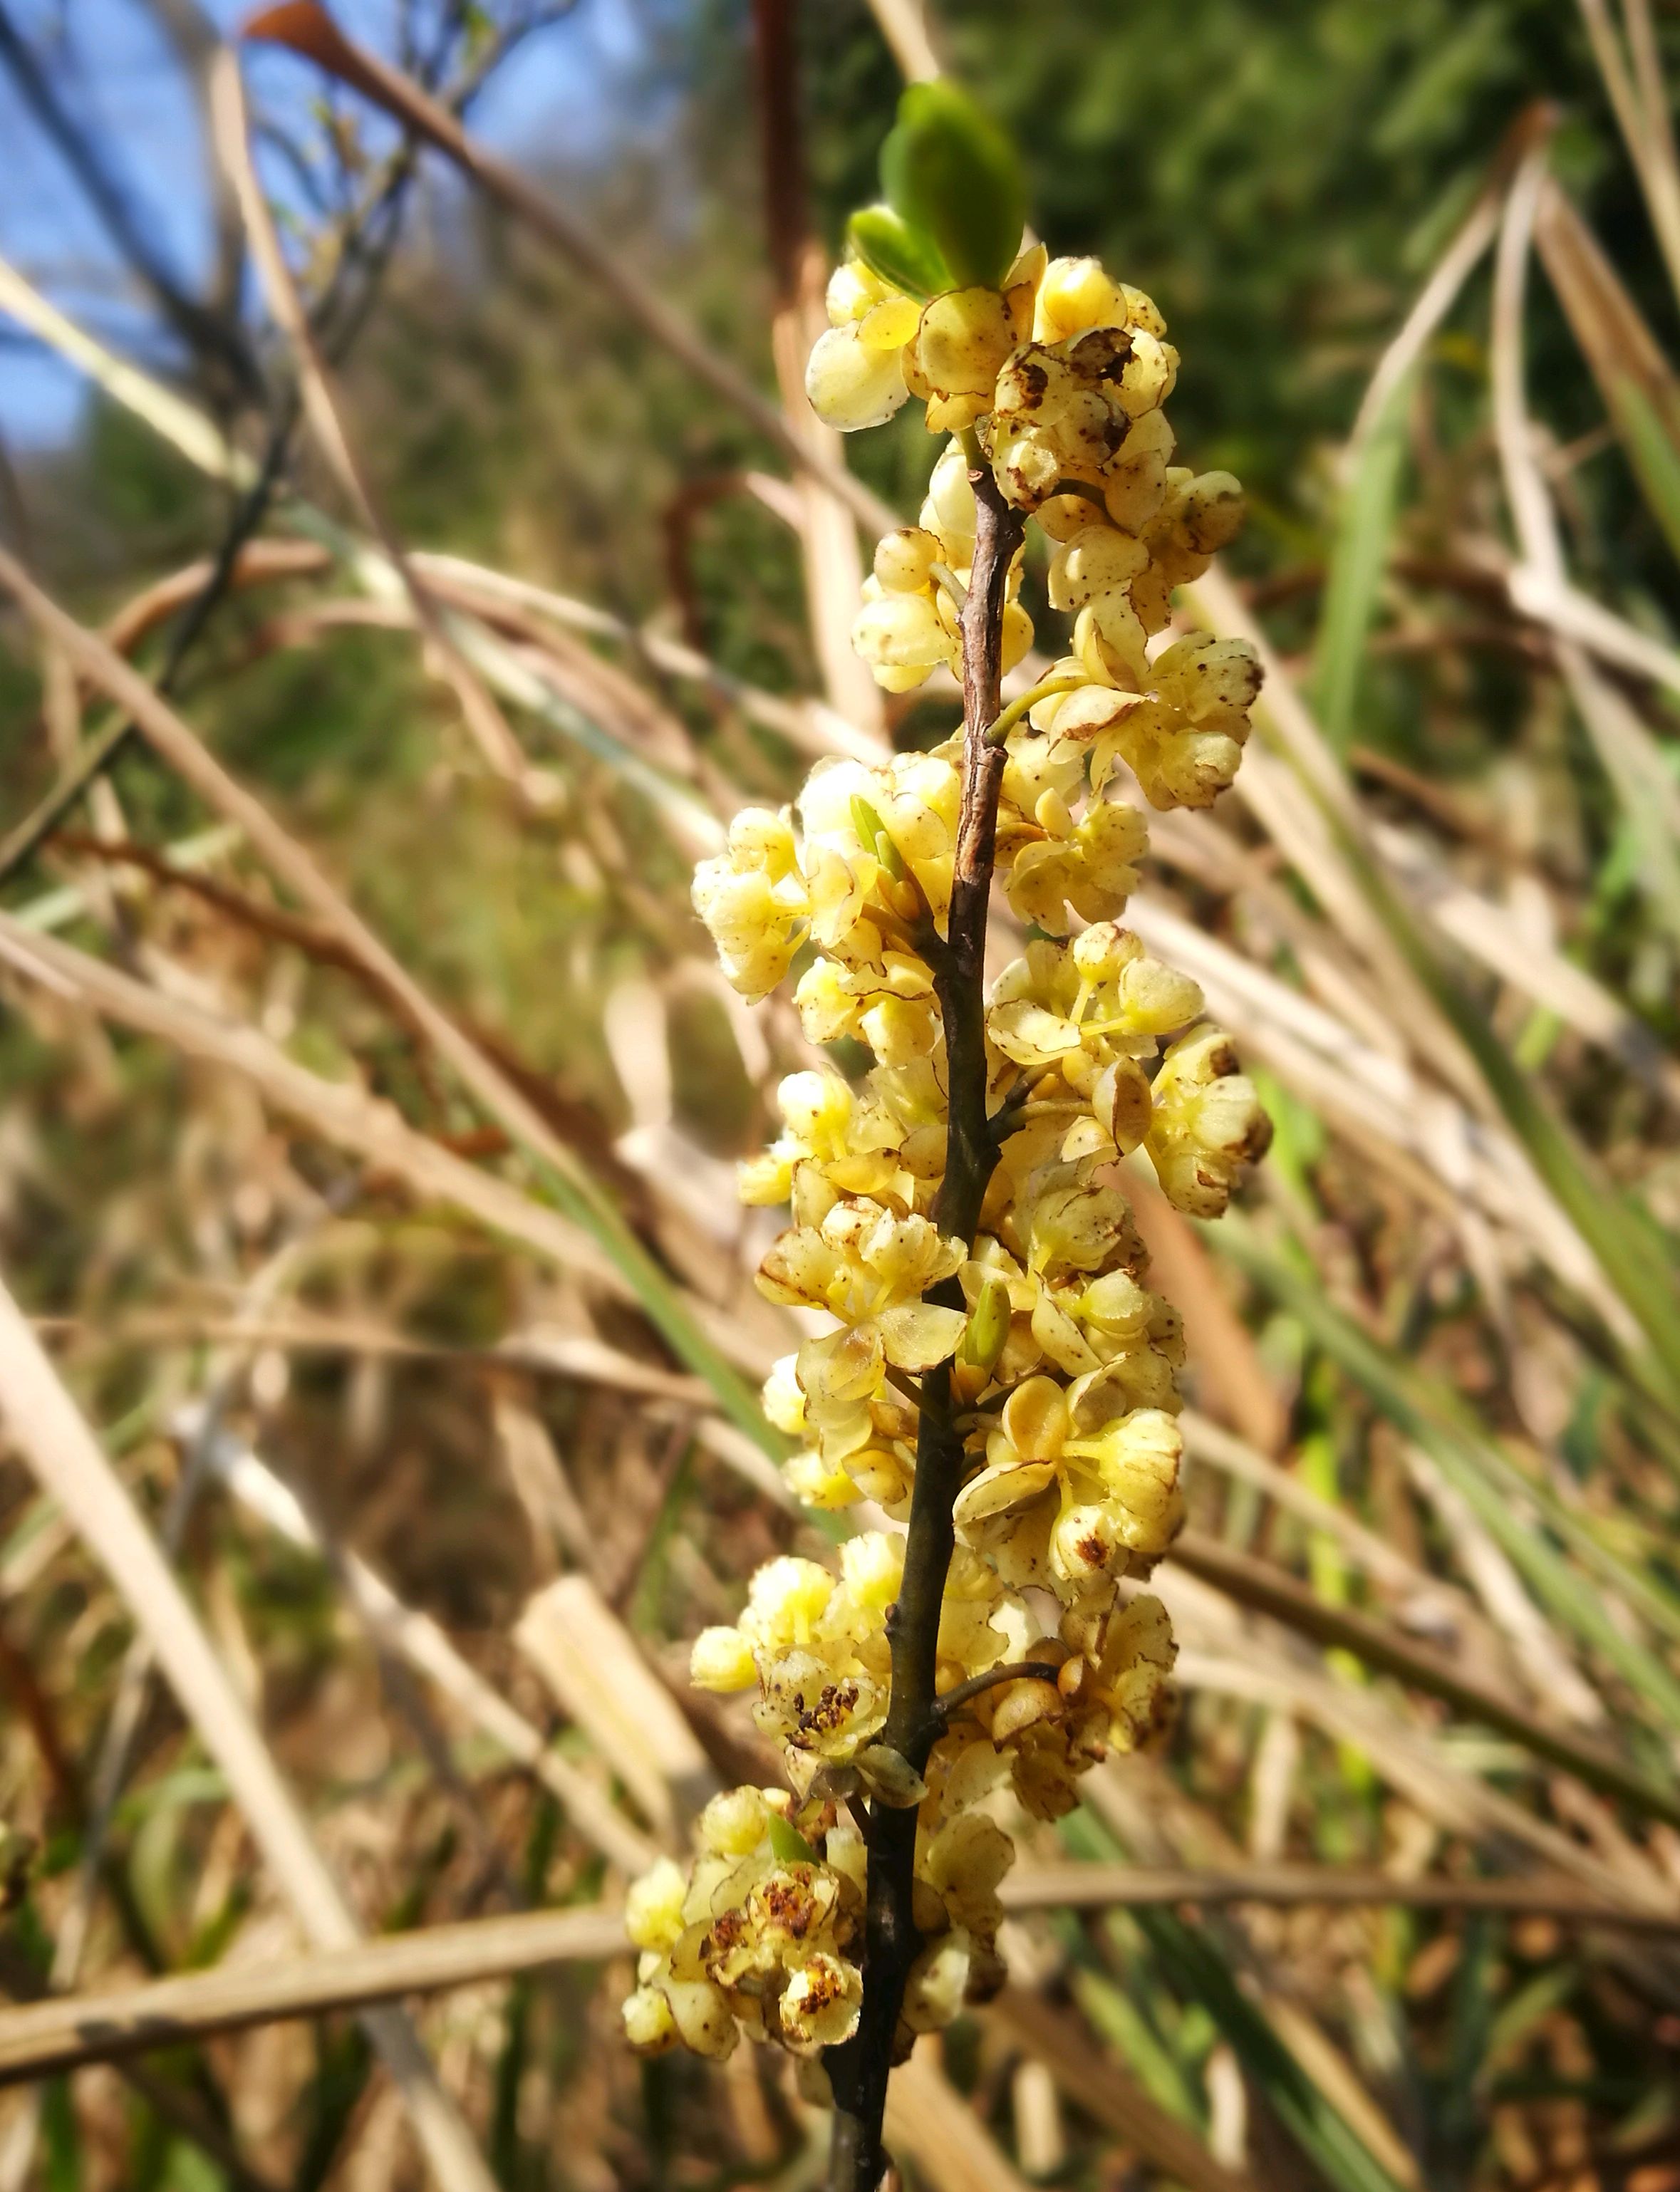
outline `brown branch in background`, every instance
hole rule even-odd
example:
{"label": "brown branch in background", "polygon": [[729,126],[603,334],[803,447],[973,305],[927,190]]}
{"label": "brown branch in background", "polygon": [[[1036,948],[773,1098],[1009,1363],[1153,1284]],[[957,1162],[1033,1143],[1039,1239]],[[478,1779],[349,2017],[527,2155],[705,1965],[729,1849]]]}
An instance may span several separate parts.
{"label": "brown branch in background", "polygon": [[1376,1869],[1303,1864],[1257,1864],[1224,1870],[1066,1862],[1012,1874],[998,1887],[1005,1909],[1014,1910],[1241,1905],[1397,1908],[1446,1913],[1485,1913],[1517,1917],[1535,1916],[1658,1939],[1680,1937],[1680,1909],[1645,1909],[1580,1894],[1565,1886],[1503,1878],[1397,1877]]}
{"label": "brown branch in background", "polygon": [[47,2075],[90,2061],[111,2060],[180,2044],[183,2039],[245,2029],[255,2025],[396,2001],[406,1995],[468,1984],[576,1961],[598,1961],[623,1952],[626,1944],[620,1915],[613,1909],[584,1909],[526,1914],[446,1926],[292,1959],[282,1966],[191,1974],[121,1992],[46,2002],[0,2013],[0,2084]]}
{"label": "brown branch in background", "polygon": [[471,137],[440,103],[403,74],[346,37],[316,0],[288,0],[249,19],[243,27],[245,38],[288,46],[365,98],[451,160],[491,196],[586,271],[671,355],[743,415],[791,464],[808,472],[847,504],[858,522],[872,531],[890,530],[900,522],[876,496],[840,465],[807,449],[782,411],[768,401],[645,281],[625,265],[618,250],[580,217],[559,205]]}
{"label": "brown branch in background", "polygon": [[[524,1913],[434,1927],[265,1966],[191,1973],[117,1991],[35,2003],[0,2014],[0,2086],[289,2018],[316,2017],[579,1961],[603,1961],[626,1949],[621,1914],[614,1907],[588,1906]],[[1009,1910],[1206,1908],[1237,1905],[1384,1909],[1532,1918],[1658,1940],[1680,1936],[1680,1915],[1623,1909],[1556,1887],[1507,1879],[1399,1878],[1378,1871],[1299,1865],[1256,1865],[1225,1870],[1067,1863],[1012,1875],[999,1890]],[[1237,2183],[1208,2172],[1209,2158],[1186,2132],[1184,2152],[1155,2138],[1150,2120],[1111,2126],[1186,2183]],[[1055,2031],[1054,2054],[1063,2053],[1061,2014],[1012,1990],[988,2014],[1033,2043]],[[1129,2100],[1129,2083],[1109,2059],[1091,2055],[1104,2083]]]}

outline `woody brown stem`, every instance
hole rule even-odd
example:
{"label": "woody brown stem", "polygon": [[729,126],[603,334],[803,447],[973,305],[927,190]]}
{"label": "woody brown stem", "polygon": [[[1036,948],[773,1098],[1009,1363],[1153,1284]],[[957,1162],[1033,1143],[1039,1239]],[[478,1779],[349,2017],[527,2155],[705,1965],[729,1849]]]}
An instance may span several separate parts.
{"label": "woody brown stem", "polygon": [[[977,510],[974,562],[962,616],[964,743],[962,798],[946,949],[933,964],[947,1054],[948,1120],[946,1168],[934,1215],[941,1232],[972,1242],[997,1150],[986,1110],[984,969],[998,796],[1006,755],[985,735],[999,714],[1003,624],[1010,567],[1023,535],[1023,519],[1000,496],[988,466],[970,470]],[[871,1805],[863,2001],[857,2034],[826,2058],[836,2105],[829,2192],[875,2192],[886,2166],[880,2141],[888,2084],[906,1979],[920,1944],[911,1911],[917,1809]],[[935,1687],[938,1633],[954,1537],[951,1513],[963,1474],[963,1436],[953,1421],[950,1364],[929,1371],[923,1379],[916,1476],[900,1595],[888,1618],[892,1671],[890,1709],[881,1739],[921,1772],[942,1728]],[[934,1302],[961,1309],[963,1297],[954,1278],[932,1292]]]}

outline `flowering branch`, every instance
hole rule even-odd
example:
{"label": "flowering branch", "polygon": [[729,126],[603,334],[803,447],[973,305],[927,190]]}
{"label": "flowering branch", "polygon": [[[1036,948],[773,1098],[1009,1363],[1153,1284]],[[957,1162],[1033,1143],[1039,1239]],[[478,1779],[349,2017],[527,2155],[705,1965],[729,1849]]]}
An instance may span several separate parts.
{"label": "flowering branch", "polygon": [[[934,1215],[940,1233],[971,1245],[998,1152],[987,1118],[984,968],[1003,750],[986,743],[986,729],[999,714],[1003,615],[1011,565],[1024,534],[1024,518],[1004,502],[983,460],[968,473],[977,511],[973,564],[962,614],[962,670],[965,710],[963,779],[946,954],[934,978],[946,1048],[949,1108],[945,1172]],[[872,2192],[883,2172],[880,2143],[888,2082],[906,1984],[920,1944],[912,1915],[917,1812],[877,1805],[871,1813],[863,1995],[858,2032],[829,2058],[836,2109],[830,2192]],[[935,1698],[939,1630],[955,1538],[952,1513],[964,1471],[964,1443],[952,1419],[951,1364],[940,1362],[923,1377],[915,1478],[900,1587],[886,1623],[891,1653],[891,1705],[882,1739],[920,1776],[942,1724]],[[935,1304],[961,1309],[963,1293],[953,1276],[932,1293]]]}
{"label": "flowering branch", "polygon": [[[835,2108],[831,2192],[876,2192],[889,2074],[915,2041],[1000,1985],[998,1889],[1018,1834],[1071,1807],[1078,1777],[1107,1751],[1132,1750],[1158,1725],[1174,1647],[1160,1601],[1118,1590],[1164,1554],[1179,1524],[1178,1318],[1146,1284],[1146,1257],[1111,1167],[1141,1150],[1180,1210],[1215,1216],[1267,1128],[1225,1036],[1194,1023],[1202,994],[1117,926],[1147,842],[1142,813],[1106,791],[1123,769],[1155,807],[1209,805],[1237,768],[1258,675],[1244,648],[1197,636],[1149,651],[1170,619],[1173,588],[1200,573],[1242,517],[1236,481],[1174,470],[1163,407],[1178,363],[1154,304],[1096,265],[1019,248],[1023,213],[1009,153],[949,85],[914,86],[882,157],[889,203],[858,215],[807,378],[817,411],[843,429],[878,424],[915,393],[946,444],[917,524],[881,541],[853,641],[884,687],[904,692],[946,664],[963,685],[961,739],[883,764],[820,763],[791,812],[742,813],[694,893],[734,985],[762,998],[813,948],[794,994],[808,1039],[861,1042],[876,1061],[859,1082],[827,1066],[782,1082],[783,1136],[742,1170],[743,1198],[791,1210],[757,1277],[770,1299],[828,1311],[836,1325],[776,1366],[765,1412],[805,1447],[786,1467],[802,1498],[837,1510],[869,1498],[896,1524],[843,1542],[839,1570],[786,1556],[759,1570],[740,1619],[695,1640],[693,1679],[714,1691],[756,1689],[755,1721],[783,1744],[791,1790],[733,1790],[706,1807],[690,1872],[666,1859],[631,1890],[627,1919],[643,1960],[625,2022],[633,2044],[727,2055],[743,2031],[791,2050],[809,2093]],[[1050,604],[1073,615],[1072,653],[1008,708],[1000,685],[1033,640],[1018,593],[1029,517],[1050,540]],[[1040,935],[987,989],[990,895],[999,877],[1014,913]]]}

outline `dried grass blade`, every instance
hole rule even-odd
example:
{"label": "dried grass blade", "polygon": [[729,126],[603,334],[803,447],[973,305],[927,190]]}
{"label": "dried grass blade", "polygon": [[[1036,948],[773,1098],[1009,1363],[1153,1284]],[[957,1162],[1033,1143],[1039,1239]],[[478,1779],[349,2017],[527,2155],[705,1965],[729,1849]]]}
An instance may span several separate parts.
{"label": "dried grass blade", "polygon": [[582,1727],[617,1772],[644,1818],[667,1840],[717,1792],[717,1778],[687,1722],[620,1621],[587,1578],[574,1574],[558,1578],[529,1599],[514,1630],[514,1641],[569,1715]]}
{"label": "dried grass blade", "polygon": [[[648,801],[684,850],[695,859],[719,849],[724,834],[717,817],[689,786],[669,778],[549,688],[519,654],[473,617],[463,617],[454,629],[457,644],[474,668],[504,697],[609,768]],[[111,352],[39,296],[14,270],[0,260],[0,303],[209,477],[244,487],[255,477],[252,466],[207,416]],[[389,558],[305,501],[292,500],[281,508],[279,521],[345,564],[376,603],[405,620],[413,613],[403,580]],[[835,731],[834,749],[846,750],[831,710],[800,710],[757,694],[753,705],[762,718],[814,754],[831,750],[825,734]],[[681,674],[714,676],[699,656],[672,665]],[[420,558],[417,566],[454,564],[455,558]],[[603,619],[589,628],[614,628],[614,619]],[[599,615],[572,604],[581,617]]]}
{"label": "dried grass blade", "polygon": [[1454,1662],[1362,1613],[1328,1603],[1281,1568],[1234,1551],[1199,1532],[1186,1531],[1174,1544],[1173,1558],[1226,1595],[1329,1648],[1346,1650],[1365,1664],[1449,1704],[1454,1710],[1506,1733],[1533,1754],[1574,1774],[1588,1785],[1652,1817],[1680,1827],[1680,1796],[1657,1787],[1607,1752],[1539,1720],[1516,1702],[1460,1674]]}
{"label": "dried grass blade", "polygon": [[751,1391],[700,1327],[612,1199],[497,1066],[444,1013],[329,882],[310,853],[275,820],[263,803],[234,781],[187,725],[129,665],[50,601],[12,558],[0,550],[0,581],[100,686],[123,706],[157,753],[213,808],[237,825],[276,874],[328,924],[335,937],[399,1007],[486,1110],[529,1155],[546,1193],[597,1240],[654,1325],[682,1359],[711,1385],[726,1415],[769,1450],[780,1450]]}
{"label": "dried grass blade", "polygon": [[[1569,577],[1551,498],[1534,454],[1524,386],[1524,317],[1529,252],[1546,183],[1543,146],[1524,161],[1508,197],[1496,258],[1493,314],[1492,364],[1495,435],[1507,499],[1523,557],[1546,588],[1566,590]],[[1680,791],[1654,739],[1623,700],[1603,683],[1578,647],[1567,642],[1558,645],[1559,666],[1619,799],[1626,823],[1641,853],[1641,881],[1653,907],[1673,936],[1680,939]]]}
{"label": "dried grass blade", "polygon": [[1136,1866],[1125,1863],[1068,1862],[1018,1870],[1007,1876],[998,1891],[1006,1909],[1097,1909],[1197,1904],[1216,1907],[1249,1903],[1282,1906],[1390,1907],[1450,1913],[1487,1912],[1551,1918],[1565,1923],[1662,1938],[1680,1935],[1680,1913],[1636,1909],[1542,1882],[1495,1877],[1403,1877],[1378,1870],[1307,1864],[1257,1864],[1231,1870]]}
{"label": "dried grass blade", "polygon": [[577,1961],[593,1962],[622,1953],[626,1944],[619,1912],[589,1907],[477,1920],[323,1951],[277,1966],[197,1972],[120,1991],[60,1999],[0,2013],[0,2084],[46,2076],[91,2062],[114,2060],[193,2040],[296,2018],[320,2016]]}
{"label": "dried grass blade", "polygon": [[[3,1284],[0,1284],[0,1412],[17,1448],[110,1575],[209,1753],[220,1767],[273,1874],[311,1941],[322,1949],[343,1949],[356,1944],[358,1928],[271,1757],[132,1502]],[[447,2192],[494,2192],[494,2184],[462,2117],[441,2084],[405,2013],[390,2008],[368,2014],[369,2034],[401,2091],[432,2171]]]}
{"label": "dried grass blade", "polygon": [[1527,1476],[1503,1456],[1452,1397],[1426,1384],[1262,1246],[1248,1227],[1231,1223],[1214,1235],[1219,1247],[1301,1321],[1311,1337],[1387,1417],[1427,1452],[1516,1567],[1537,1599],[1677,1729],[1680,1729],[1680,1686],[1661,1658],[1627,1630],[1596,1588],[1522,1516],[1523,1504],[1533,1507],[1611,1590],[1665,1634],[1676,1635],[1680,1607],[1665,1589],[1601,1543],[1585,1518],[1564,1506],[1548,1485]]}
{"label": "dried grass blade", "polygon": [[886,2135],[889,2146],[906,2155],[935,2192],[1027,2192],[1026,2185],[965,2101],[946,2078],[925,2042],[896,2072],[889,2087],[886,2112]]}
{"label": "dried grass blade", "polygon": [[224,1431],[209,1447],[209,1464],[231,1494],[271,1530],[329,1566],[369,1632],[381,1647],[405,1660],[436,1687],[483,1734],[549,1788],[580,1834],[628,1875],[636,1876],[651,1863],[657,1851],[604,1794],[557,1751],[458,1652],[436,1621],[405,1604],[377,1573],[353,1552],[329,1545],[293,1491],[249,1447]]}
{"label": "dried grass blade", "polygon": [[1191,2131],[1154,2101],[1111,2057],[1095,2044],[1081,2020],[1036,1995],[1012,1987],[984,2012],[986,2023],[1019,2040],[1049,2067],[1064,2096],[1187,2192],[1253,2192],[1251,2183],[1219,2163]]}

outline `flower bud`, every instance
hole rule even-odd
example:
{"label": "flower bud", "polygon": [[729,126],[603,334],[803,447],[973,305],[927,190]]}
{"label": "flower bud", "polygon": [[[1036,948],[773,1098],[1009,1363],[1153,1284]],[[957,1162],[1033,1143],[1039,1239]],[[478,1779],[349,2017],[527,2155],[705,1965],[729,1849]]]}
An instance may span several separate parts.
{"label": "flower bud", "polygon": [[900,351],[873,349],[863,341],[858,323],[850,322],[824,332],[813,348],[805,372],[805,391],[814,410],[826,424],[841,431],[858,431],[885,423],[901,408],[908,395]]}
{"label": "flower bud", "polygon": [[660,2053],[676,2045],[680,2035],[666,1994],[653,1987],[638,1987],[624,2002],[621,2013],[626,2039],[635,2052],[647,2056]]}
{"label": "flower bud", "polygon": [[970,1316],[958,1352],[958,1360],[988,1373],[998,1361],[1009,1333],[1012,1312],[1008,1283],[995,1275],[985,1280]]}
{"label": "flower bud", "polygon": [[918,593],[934,583],[932,567],[941,557],[941,544],[937,535],[923,528],[906,527],[885,534],[877,545],[873,562],[874,576],[888,592]]}
{"label": "flower bud", "polygon": [[626,1928],[633,1944],[643,1950],[667,1951],[683,1932],[683,1906],[689,1884],[681,1867],[669,1858],[660,1858],[649,1871],[631,1883],[626,1892],[625,1911]]}
{"label": "flower bud", "polygon": [[697,1688],[726,1693],[750,1688],[758,1678],[752,1650],[746,1639],[734,1627],[714,1626],[700,1630],[691,1649],[690,1677]]}
{"label": "flower bud", "polygon": [[738,1858],[750,1854],[764,1837],[772,1820],[762,1792],[751,1786],[740,1786],[721,1792],[706,1805],[695,1826],[697,1841],[716,1855]]}
{"label": "flower bud", "polygon": [[928,1944],[917,1956],[907,1978],[901,2012],[906,2022],[917,2033],[941,2030],[952,2023],[963,2007],[966,1996],[971,1960],[972,1941],[966,1931],[956,1927]]}

